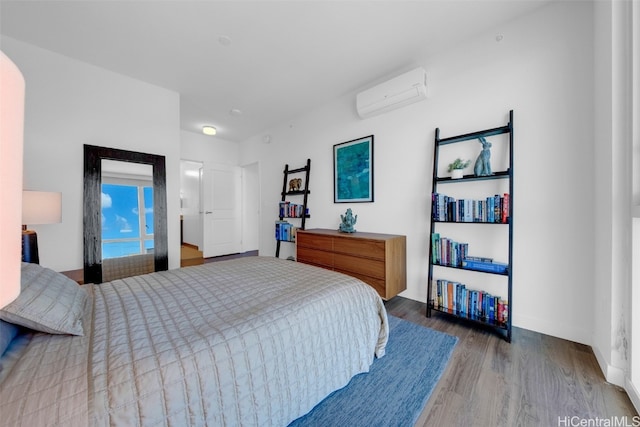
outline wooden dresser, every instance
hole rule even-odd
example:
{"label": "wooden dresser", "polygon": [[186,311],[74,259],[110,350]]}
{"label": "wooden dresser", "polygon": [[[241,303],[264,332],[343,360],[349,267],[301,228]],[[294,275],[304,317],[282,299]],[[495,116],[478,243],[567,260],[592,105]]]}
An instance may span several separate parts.
{"label": "wooden dresser", "polygon": [[383,299],[388,300],[406,289],[406,236],[363,232],[345,233],[327,229],[312,229],[308,230],[298,230],[296,234],[296,257],[297,261],[341,272],[359,279],[372,286],[380,295]]}

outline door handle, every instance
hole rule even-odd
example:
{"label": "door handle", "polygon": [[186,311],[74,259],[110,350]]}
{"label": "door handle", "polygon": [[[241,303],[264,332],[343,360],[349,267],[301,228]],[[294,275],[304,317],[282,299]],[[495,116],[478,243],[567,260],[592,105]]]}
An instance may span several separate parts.
{"label": "door handle", "polygon": [[205,214],[212,214],[212,211],[206,211]]}

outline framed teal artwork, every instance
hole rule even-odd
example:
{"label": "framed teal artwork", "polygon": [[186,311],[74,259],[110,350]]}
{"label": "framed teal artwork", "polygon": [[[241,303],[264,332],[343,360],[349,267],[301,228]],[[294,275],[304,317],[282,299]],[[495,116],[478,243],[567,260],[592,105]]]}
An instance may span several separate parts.
{"label": "framed teal artwork", "polygon": [[374,136],[370,135],[365,137],[334,145],[333,150],[334,180],[334,203],[374,202],[373,167],[373,151]]}

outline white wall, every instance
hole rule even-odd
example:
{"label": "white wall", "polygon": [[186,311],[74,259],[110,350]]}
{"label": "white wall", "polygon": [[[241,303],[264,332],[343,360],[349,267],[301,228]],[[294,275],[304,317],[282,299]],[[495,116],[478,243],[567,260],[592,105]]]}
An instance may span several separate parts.
{"label": "white wall", "polygon": [[179,97],[176,93],[56,54],[7,37],[2,37],[2,49],[22,70],[26,83],[24,163],[23,189],[62,192],[63,215],[61,224],[29,226],[37,232],[41,264],[56,271],[83,268],[83,144],[89,144],[157,154],[166,156],[167,179],[169,268],[179,267],[179,137]]}
{"label": "white wall", "polygon": [[[594,64],[595,74],[595,114],[598,119],[595,123],[594,134],[596,138],[595,151],[598,166],[595,171],[596,181],[596,201],[594,208],[598,220],[595,225],[595,256],[598,261],[595,271],[594,317],[593,346],[596,357],[608,381],[621,386],[625,386],[625,379],[629,374],[631,313],[633,249],[632,242],[632,225],[633,173],[632,168],[633,146],[633,122],[637,117],[632,108],[632,63],[637,47],[631,50],[633,2],[607,1],[596,2],[594,19],[596,60]],[[637,405],[638,396],[636,391],[632,396]]]}
{"label": "white wall", "polygon": [[201,134],[182,130],[180,133],[180,154],[182,159],[201,162],[212,163],[218,163],[232,165],[238,165],[239,157],[239,148],[237,143],[225,140],[216,136],[208,136]]}
{"label": "white wall", "polygon": [[[264,145],[261,134],[244,141],[241,148],[241,163],[260,161],[262,186],[261,255],[274,255],[273,223],[276,218],[284,164],[302,167],[307,157],[312,159],[309,206],[311,215],[307,228],[337,228],[340,214],[350,206],[358,216],[357,230],[407,235],[408,289],[401,295],[421,301],[426,300],[429,210],[434,129],[440,126],[443,137],[503,125],[507,122],[509,108],[515,111],[515,196],[514,300],[512,304],[514,325],[584,343],[591,341],[594,284],[594,220],[593,54],[592,3],[564,2],[544,7],[529,15],[481,35],[441,55],[412,64],[399,64],[399,73],[420,64],[428,70],[429,100],[365,120],[358,120],[355,111],[355,92],[269,130],[273,142]],[[332,145],[370,134],[374,134],[375,202],[362,204],[333,204]],[[282,249],[281,258],[293,253],[293,245]],[[501,42],[494,40],[498,32],[504,36]]]}
{"label": "white wall", "polygon": [[640,233],[640,106],[640,5],[632,2],[632,42],[631,46],[633,59],[632,66],[632,91],[633,95],[632,106],[632,139],[633,163],[632,170],[633,212],[632,227],[633,231],[632,246],[632,259],[636,260],[632,266],[632,281],[630,285],[631,307],[636,308],[631,310],[631,315],[628,320],[631,326],[631,344],[630,375],[626,388],[636,409],[640,411],[640,308],[640,261]]}

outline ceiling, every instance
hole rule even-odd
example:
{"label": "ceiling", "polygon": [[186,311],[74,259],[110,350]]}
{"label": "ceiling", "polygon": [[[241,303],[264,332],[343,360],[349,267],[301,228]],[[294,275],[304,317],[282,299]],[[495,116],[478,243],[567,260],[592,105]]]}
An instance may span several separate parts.
{"label": "ceiling", "polygon": [[475,35],[499,30],[502,24],[546,4],[547,0],[515,0],[313,1],[187,1],[105,1],[91,0],[55,1],[10,1],[0,0],[0,33],[19,40],[180,93],[181,129],[199,132],[205,123],[218,128],[218,137],[230,141],[241,141],[293,118],[335,98],[363,89],[383,79],[423,64],[427,58]]}

